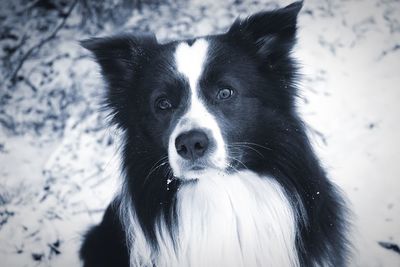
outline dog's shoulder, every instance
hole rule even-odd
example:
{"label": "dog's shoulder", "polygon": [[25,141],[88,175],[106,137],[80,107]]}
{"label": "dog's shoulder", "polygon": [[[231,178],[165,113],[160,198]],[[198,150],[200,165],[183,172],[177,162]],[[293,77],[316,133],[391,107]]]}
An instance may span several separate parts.
{"label": "dog's shoulder", "polygon": [[100,224],[93,227],[86,233],[84,241],[80,251],[80,256],[84,263],[84,267],[109,267],[114,266],[125,267],[129,267],[129,255],[124,231],[118,215],[118,205],[113,202],[108,207]]}

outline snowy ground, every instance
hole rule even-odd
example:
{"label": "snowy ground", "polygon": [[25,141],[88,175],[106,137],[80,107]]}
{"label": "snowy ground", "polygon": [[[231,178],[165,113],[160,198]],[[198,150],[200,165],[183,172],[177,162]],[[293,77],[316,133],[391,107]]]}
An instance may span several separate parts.
{"label": "snowy ground", "polygon": [[[99,221],[103,211],[118,186],[118,132],[108,128],[104,113],[98,111],[102,87],[97,67],[85,51],[77,45],[77,41],[94,33],[104,35],[119,30],[153,30],[161,40],[221,32],[239,15],[245,16],[262,9],[278,7],[291,2],[261,0],[245,1],[181,0],[171,4],[143,6],[141,11],[135,10],[128,22],[117,24],[105,24],[102,30],[81,26],[82,5],[69,1],[58,5],[58,9],[47,8],[45,12],[39,8],[29,11],[29,21],[24,21],[22,16],[31,3],[53,2],[51,1],[0,1],[1,47],[0,77],[0,266],[79,266],[77,252],[82,234],[88,226]],[[332,180],[342,188],[351,204],[354,226],[353,238],[356,251],[352,259],[352,267],[400,266],[400,254],[380,246],[379,241],[400,245],[400,163],[398,153],[400,146],[400,106],[400,0],[307,0],[300,15],[299,41],[295,55],[303,65],[302,95],[298,102],[299,108],[310,127],[310,136]],[[64,23],[50,41],[36,48],[64,19]],[[27,59],[10,82],[15,70],[15,63],[28,53]],[[17,46],[21,43],[21,52],[10,52],[9,47]],[[3,34],[10,26],[12,35]]]}

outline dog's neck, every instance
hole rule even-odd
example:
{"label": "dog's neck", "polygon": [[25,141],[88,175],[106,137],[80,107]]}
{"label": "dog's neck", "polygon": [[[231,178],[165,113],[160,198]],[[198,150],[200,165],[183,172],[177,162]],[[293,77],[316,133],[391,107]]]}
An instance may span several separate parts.
{"label": "dog's neck", "polygon": [[[152,249],[141,231],[133,211],[128,211],[130,218],[128,230],[128,236],[131,243],[131,266],[295,266],[299,265],[295,246],[296,232],[296,222],[295,213],[282,188],[275,180],[269,177],[261,177],[249,171],[245,171],[234,174],[226,174],[216,173],[209,177],[200,179],[194,183],[189,183],[181,187],[177,193],[176,210],[176,226],[171,232],[168,228],[163,217],[158,218],[155,228],[158,249]],[[127,214],[122,217],[126,224]]]}

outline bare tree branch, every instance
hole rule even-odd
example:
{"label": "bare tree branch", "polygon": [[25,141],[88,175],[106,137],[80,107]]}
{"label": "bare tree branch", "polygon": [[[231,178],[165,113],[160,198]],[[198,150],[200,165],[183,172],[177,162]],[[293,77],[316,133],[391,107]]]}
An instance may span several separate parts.
{"label": "bare tree branch", "polygon": [[60,24],[58,24],[55,28],[48,36],[43,39],[37,44],[32,47],[23,55],[15,68],[11,73],[6,80],[7,81],[14,81],[18,73],[27,59],[31,56],[31,54],[40,50],[42,46],[48,42],[56,36],[59,31],[63,28],[68,18],[72,12],[78,1],[79,0],[75,0],[63,18]]}

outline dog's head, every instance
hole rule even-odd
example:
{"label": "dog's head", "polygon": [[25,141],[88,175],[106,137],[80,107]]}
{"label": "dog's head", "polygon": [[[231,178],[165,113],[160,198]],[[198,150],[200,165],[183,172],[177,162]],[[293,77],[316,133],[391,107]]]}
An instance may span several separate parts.
{"label": "dog's head", "polygon": [[281,9],[258,13],[246,19],[237,19],[226,33],[187,40],[160,44],[153,35],[134,35],[128,34],[106,38],[95,38],[82,42],[83,46],[92,51],[101,67],[103,75],[108,85],[107,104],[112,111],[115,122],[126,131],[127,137],[125,153],[127,158],[143,161],[149,161],[151,170],[160,163],[171,166],[173,176],[185,180],[201,178],[210,172],[227,172],[258,165],[257,162],[275,149],[273,143],[282,140],[285,131],[292,130],[288,124],[293,113],[293,105],[295,69],[290,53],[295,40],[296,19],[302,3],[297,2]]}

